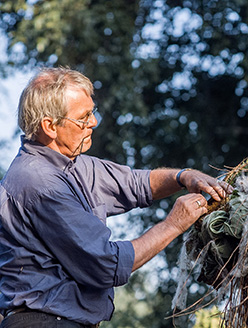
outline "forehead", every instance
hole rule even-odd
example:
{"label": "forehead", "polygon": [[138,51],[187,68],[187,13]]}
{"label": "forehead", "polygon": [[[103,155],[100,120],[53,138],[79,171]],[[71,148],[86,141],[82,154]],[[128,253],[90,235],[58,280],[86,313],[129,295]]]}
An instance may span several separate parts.
{"label": "forehead", "polygon": [[94,105],[93,101],[91,96],[87,95],[87,94],[84,89],[83,89],[76,87],[71,86],[67,88],[65,95],[65,97],[67,105],[68,113],[83,114],[89,112],[87,111],[91,111]]}

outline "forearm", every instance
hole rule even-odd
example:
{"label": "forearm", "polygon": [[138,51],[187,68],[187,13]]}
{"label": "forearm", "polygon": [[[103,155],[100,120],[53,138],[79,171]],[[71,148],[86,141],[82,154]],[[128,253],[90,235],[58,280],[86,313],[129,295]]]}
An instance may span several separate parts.
{"label": "forearm", "polygon": [[153,197],[154,200],[159,199],[161,199],[169,196],[179,191],[181,188],[178,184],[176,180],[176,176],[180,169],[160,168],[161,169],[156,169],[151,171],[150,176],[150,184]]}
{"label": "forearm", "polygon": [[152,228],[139,238],[132,241],[135,253],[135,258],[132,271],[136,270],[142,266],[150,260],[167,246],[172,241],[180,234],[179,230],[174,227],[166,221],[163,221]]}

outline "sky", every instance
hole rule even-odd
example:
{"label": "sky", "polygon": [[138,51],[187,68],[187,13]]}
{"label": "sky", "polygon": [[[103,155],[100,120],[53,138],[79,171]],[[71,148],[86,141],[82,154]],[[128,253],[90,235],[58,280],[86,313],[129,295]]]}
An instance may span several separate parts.
{"label": "sky", "polygon": [[[17,126],[17,109],[19,98],[23,89],[27,84],[31,76],[31,72],[25,72],[16,69],[11,71],[12,73],[6,78],[1,77],[0,80],[0,168],[6,171],[14,157],[17,153],[20,145],[20,134],[16,136]],[[7,40],[3,32],[0,30],[0,63],[3,65],[8,59],[6,51],[7,49]]]}
{"label": "sky", "polygon": [[2,78],[0,81],[0,143],[4,142],[4,146],[0,148],[0,167],[6,170],[19,149],[20,143],[20,135],[14,136],[17,129],[17,109],[19,98],[23,89],[26,85],[31,76],[31,73],[24,73],[16,71],[15,74],[5,79]]}

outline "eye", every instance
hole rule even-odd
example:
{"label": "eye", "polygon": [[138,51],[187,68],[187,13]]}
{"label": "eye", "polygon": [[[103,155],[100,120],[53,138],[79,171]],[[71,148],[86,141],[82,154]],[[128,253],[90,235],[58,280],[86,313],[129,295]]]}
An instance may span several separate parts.
{"label": "eye", "polygon": [[85,117],[86,120],[88,120],[92,114],[92,112],[88,112]]}
{"label": "eye", "polygon": [[84,116],[83,121],[85,121],[85,122],[89,121],[89,120],[93,113],[91,110],[90,112],[89,112]]}

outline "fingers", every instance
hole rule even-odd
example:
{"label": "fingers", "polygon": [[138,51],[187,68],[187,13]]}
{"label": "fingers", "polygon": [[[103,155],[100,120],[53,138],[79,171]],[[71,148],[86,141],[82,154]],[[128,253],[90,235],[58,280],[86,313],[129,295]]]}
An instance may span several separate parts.
{"label": "fingers", "polygon": [[219,181],[213,178],[207,182],[203,187],[202,185],[202,190],[207,193],[214,199],[217,201],[222,201],[220,200],[227,197],[227,194],[229,194],[233,191],[233,187],[231,186],[227,183],[223,181]]}
{"label": "fingers", "polygon": [[201,201],[200,200],[196,200],[196,202],[199,208],[200,206],[201,208]]}
{"label": "fingers", "polygon": [[210,195],[213,199],[217,201],[221,201],[221,199],[226,197],[226,193],[224,189],[217,183],[214,185],[208,185],[203,188],[202,189],[202,190]]}
{"label": "fingers", "polygon": [[[195,210],[198,210],[200,212],[200,216],[201,216],[205,213],[207,212],[207,201],[203,196],[199,195],[196,195],[197,198],[194,202],[193,200],[194,204]],[[201,196],[200,200],[199,197],[199,196]]]}
{"label": "fingers", "polygon": [[229,194],[233,192],[233,187],[224,181],[220,181],[208,175],[196,170],[192,170],[188,171],[184,171],[181,175],[181,179],[182,183],[186,186],[189,192],[194,193],[199,193],[203,191],[204,192],[210,195],[214,200],[219,201],[224,198]]}
{"label": "fingers", "polygon": [[196,221],[204,214],[207,213],[207,200],[200,194],[192,193],[180,197],[177,199],[170,214],[167,216],[167,220],[169,220],[174,227],[181,233],[185,231]]}
{"label": "fingers", "polygon": [[196,208],[197,209],[204,207],[208,208],[207,207],[208,204],[206,198],[200,194],[192,194],[193,198],[192,196],[192,201],[194,204],[194,205]]}
{"label": "fingers", "polygon": [[229,194],[233,192],[233,187],[224,181],[220,181],[214,178],[204,174],[197,172],[192,178],[191,183],[189,186],[188,191],[194,193],[199,193],[202,191],[210,195],[214,200],[219,201],[224,198]]}
{"label": "fingers", "polygon": [[207,208],[207,204],[208,205],[206,198],[202,195],[198,193],[192,193],[185,195],[178,198],[178,200],[181,200],[186,202],[179,205],[184,206],[187,204],[189,207],[189,211],[198,210],[204,208],[208,209]]}
{"label": "fingers", "polygon": [[232,193],[234,189],[231,185],[224,181],[217,180],[220,186],[224,189],[227,194],[231,194]]}

